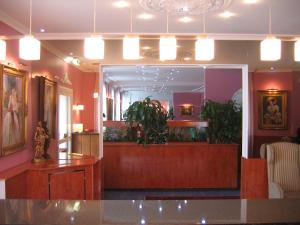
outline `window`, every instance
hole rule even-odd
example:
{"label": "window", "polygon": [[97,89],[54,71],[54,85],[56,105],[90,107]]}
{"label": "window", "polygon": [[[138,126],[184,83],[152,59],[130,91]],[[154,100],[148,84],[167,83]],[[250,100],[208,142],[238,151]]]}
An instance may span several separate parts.
{"label": "window", "polygon": [[58,116],[59,128],[59,142],[58,140],[59,147],[59,151],[62,152],[66,152],[71,153],[71,143],[72,123],[72,108],[73,92],[71,89],[59,87],[58,92],[58,108],[59,112]]}

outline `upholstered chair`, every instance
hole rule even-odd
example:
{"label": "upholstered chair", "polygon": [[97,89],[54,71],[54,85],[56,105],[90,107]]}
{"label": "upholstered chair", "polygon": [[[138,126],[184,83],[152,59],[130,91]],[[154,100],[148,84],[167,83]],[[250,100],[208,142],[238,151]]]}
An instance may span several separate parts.
{"label": "upholstered chair", "polygon": [[267,157],[268,171],[269,193],[269,198],[300,198],[300,145],[292,143],[283,142],[280,142],[267,145]]}

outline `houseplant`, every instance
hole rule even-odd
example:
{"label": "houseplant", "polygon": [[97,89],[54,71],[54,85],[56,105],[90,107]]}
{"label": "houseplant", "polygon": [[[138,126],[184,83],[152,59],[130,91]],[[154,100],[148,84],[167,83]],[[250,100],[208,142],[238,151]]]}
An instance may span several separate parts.
{"label": "houseplant", "polygon": [[124,115],[126,125],[129,125],[128,132],[137,132],[137,142],[144,144],[158,144],[165,143],[167,140],[168,132],[168,128],[167,124],[168,114],[162,106],[160,102],[156,100],[152,100],[148,97],[141,101],[137,101],[132,104],[127,110]]}
{"label": "houseplant", "polygon": [[230,100],[226,102],[222,103],[215,102],[208,99],[204,104],[201,111],[200,116],[200,120],[204,120],[209,122],[209,125],[207,129],[207,136],[210,143],[238,143],[241,141],[242,127],[242,110],[241,106]]}

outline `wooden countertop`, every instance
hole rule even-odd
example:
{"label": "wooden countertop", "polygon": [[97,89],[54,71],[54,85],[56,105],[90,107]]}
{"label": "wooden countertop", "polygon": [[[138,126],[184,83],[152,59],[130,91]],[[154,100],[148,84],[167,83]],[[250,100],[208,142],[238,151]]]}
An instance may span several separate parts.
{"label": "wooden countertop", "polygon": [[27,171],[29,170],[33,171],[52,170],[62,168],[66,168],[66,167],[70,168],[82,166],[93,165],[97,162],[96,158],[92,156],[68,154],[62,153],[64,154],[60,154],[59,158],[54,160],[55,159],[51,159],[47,161],[39,163],[26,162],[15,167],[7,169],[7,170],[0,172],[0,179],[4,179],[5,180],[10,178]]}

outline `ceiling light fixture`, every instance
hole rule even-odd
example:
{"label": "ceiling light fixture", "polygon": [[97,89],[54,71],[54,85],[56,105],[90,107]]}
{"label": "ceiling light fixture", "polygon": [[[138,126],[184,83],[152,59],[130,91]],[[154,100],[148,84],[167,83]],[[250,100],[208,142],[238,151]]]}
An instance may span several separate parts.
{"label": "ceiling light fixture", "polygon": [[207,13],[203,12],[203,20],[202,18],[203,24],[203,35],[196,40],[195,45],[195,60],[204,61],[208,61],[214,59],[214,51],[215,53],[214,46],[214,39],[211,39],[207,37],[206,32],[206,14]]}
{"label": "ceiling light fixture", "polygon": [[247,4],[255,4],[259,1],[257,0],[244,0],[244,3]]}
{"label": "ceiling light fixture", "polygon": [[296,61],[300,61],[300,40],[297,40],[294,45],[294,60]]}
{"label": "ceiling light fixture", "polygon": [[147,13],[143,13],[137,16],[139,17],[137,18],[141,19],[148,20],[153,18],[154,16],[151,14]]}
{"label": "ceiling light fixture", "polygon": [[3,61],[6,59],[6,42],[5,41],[0,39],[0,60]]}
{"label": "ceiling light fixture", "polygon": [[31,32],[32,28],[32,0],[29,0],[29,5],[30,9],[29,16],[29,35],[25,36],[19,40],[19,56],[21,59],[28,60],[40,60],[40,52],[41,48],[40,45],[40,41],[36,39],[33,37]]}
{"label": "ceiling light fixture", "polygon": [[190,17],[184,16],[186,17],[183,17],[179,18],[179,21],[184,23],[188,23],[194,20]]}
{"label": "ceiling light fixture", "polygon": [[96,0],[94,0],[93,9],[93,35],[90,37],[85,38],[84,43],[84,54],[85,58],[95,60],[104,59],[104,41],[102,37],[100,36],[96,36]]}
{"label": "ceiling light fixture", "polygon": [[[127,36],[126,35],[123,39],[123,59],[128,60],[136,60],[140,59],[140,52],[139,37]],[[132,11],[132,7],[130,7],[130,33],[132,33],[133,20]]]}
{"label": "ceiling light fixture", "polygon": [[[160,59],[161,61],[168,60],[175,60],[177,55],[177,41],[175,37],[171,36],[166,36],[168,37],[160,37],[160,43],[159,41],[160,51]],[[167,12],[167,35],[169,32],[169,15]]]}
{"label": "ceiling light fixture", "polygon": [[118,8],[124,8],[129,7],[130,4],[126,1],[122,0],[120,0],[115,2],[114,1],[113,5]]}
{"label": "ceiling light fixture", "polygon": [[226,11],[220,14],[219,15],[224,18],[229,18],[234,16],[235,14],[229,11]]}
{"label": "ceiling light fixture", "polygon": [[44,27],[43,29],[42,27],[40,30],[41,33],[44,33],[45,31]]}
{"label": "ceiling light fixture", "polygon": [[280,59],[281,57],[281,40],[271,35],[272,18],[271,3],[269,3],[269,33],[267,37],[260,43],[260,57],[262,61],[276,61]]}

